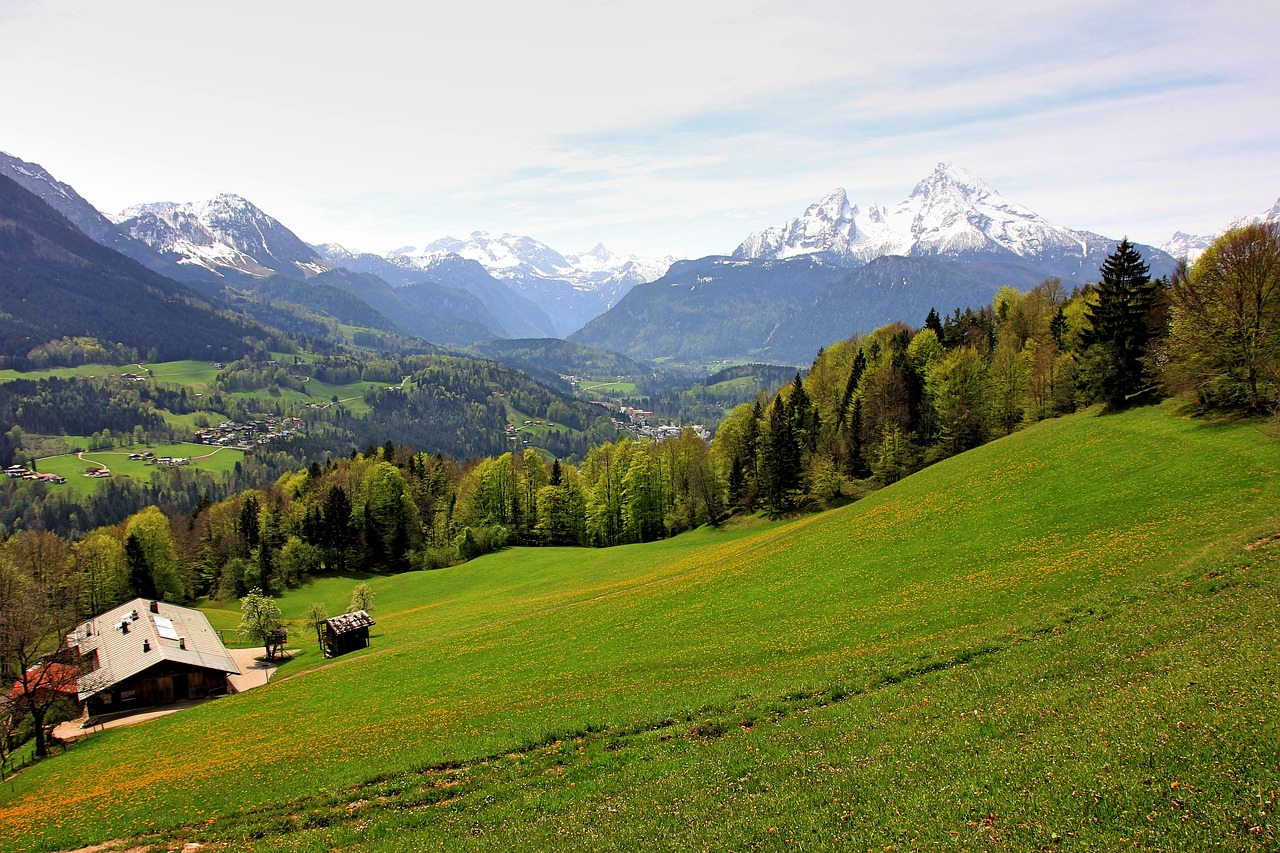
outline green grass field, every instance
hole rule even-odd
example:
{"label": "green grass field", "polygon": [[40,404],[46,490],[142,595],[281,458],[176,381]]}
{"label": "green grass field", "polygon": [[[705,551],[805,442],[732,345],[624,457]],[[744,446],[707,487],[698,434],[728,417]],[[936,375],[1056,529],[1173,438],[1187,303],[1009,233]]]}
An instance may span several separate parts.
{"label": "green grass field", "polygon": [[[123,373],[141,373],[157,383],[184,386],[198,393],[205,393],[219,373],[210,362],[185,360],[137,365],[88,365],[72,368],[55,368],[33,371],[0,370],[0,383],[20,379],[39,379],[54,376],[62,377],[79,376],[117,376]],[[312,379],[306,383],[306,393],[283,388],[278,397],[264,390],[232,392],[233,397],[266,403],[285,402],[299,405],[309,403],[329,403],[335,395],[354,415],[366,414],[371,410],[362,397],[367,390],[383,387],[387,383],[359,382],[342,385],[332,385]],[[193,419],[195,414],[183,416],[164,413],[167,423],[194,429]],[[273,354],[286,367],[293,362],[294,355]],[[316,356],[306,353],[298,355],[304,361],[314,361]],[[216,413],[204,413],[215,423],[220,416]]]}
{"label": "green grass field", "polygon": [[112,472],[112,476],[128,476],[147,483],[156,468],[140,460],[128,460],[129,455],[150,450],[158,457],[185,457],[191,460],[190,467],[217,473],[231,472],[236,462],[243,459],[244,451],[198,444],[179,443],[149,446],[124,447],[42,458],[37,461],[38,471],[61,474],[69,480],[66,485],[51,488],[70,488],[82,494],[91,494],[104,480],[84,476],[85,470],[92,466],[105,466]]}
{"label": "green grass field", "polygon": [[30,379],[35,380],[52,377],[65,378],[76,376],[117,376],[125,372],[136,372],[137,365],[125,366],[91,364],[76,367],[64,368],[50,368],[41,370],[25,371],[20,371],[9,369],[0,370],[0,383],[8,382],[20,379]]}
{"label": "green grass field", "polygon": [[[513,549],[450,569],[371,579],[378,597],[372,648],[330,663],[310,653],[270,686],[127,729],[106,731],[23,773],[0,792],[0,835],[11,850],[58,850],[121,837],[161,844],[211,840],[217,849],[305,850],[538,849],[1266,850],[1279,842],[1272,813],[1280,783],[1280,700],[1275,661],[1280,613],[1280,438],[1256,424],[1207,424],[1178,416],[1167,406],[1105,417],[1090,413],[1042,424],[926,470],[848,507],[794,521],[702,530],[664,542],[605,550]],[[283,598],[286,617],[317,599],[340,611],[356,578],[326,578]],[[216,621],[236,617],[220,604]]]}
{"label": "green grass field", "polygon": [[638,388],[635,382],[627,381],[608,381],[584,380],[579,384],[579,389],[582,393],[590,395],[598,395],[610,398],[621,398],[633,396],[637,393]]}

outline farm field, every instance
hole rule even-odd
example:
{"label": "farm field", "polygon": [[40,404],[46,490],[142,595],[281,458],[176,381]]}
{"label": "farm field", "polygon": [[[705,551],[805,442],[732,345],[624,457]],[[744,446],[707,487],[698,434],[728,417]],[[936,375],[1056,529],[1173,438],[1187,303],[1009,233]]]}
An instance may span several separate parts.
{"label": "farm field", "polygon": [[[59,850],[117,838],[215,842],[215,850],[416,850],[428,846],[504,849],[1149,849],[1270,849],[1278,843],[1273,804],[1280,785],[1280,697],[1274,663],[1280,621],[1280,438],[1256,424],[1205,424],[1163,406],[1104,417],[1089,413],[1044,423],[930,468],[842,509],[797,520],[700,531],[660,543],[603,550],[514,548],[452,569],[369,579],[377,594],[372,648],[328,663],[311,654],[270,686],[138,726],[101,733],[20,775],[0,793],[0,832],[10,850]],[[286,617],[319,600],[338,613],[357,579],[325,578],[283,597]]]}
{"label": "farm field", "polygon": [[[183,360],[177,361],[117,366],[94,364],[70,368],[55,368],[33,371],[0,370],[0,383],[20,379],[38,379],[56,376],[65,378],[74,376],[93,377],[118,376],[123,373],[133,373],[146,376],[154,382],[188,387],[193,392],[206,393],[220,372],[208,361]],[[382,387],[387,383],[371,382],[358,382],[342,385],[331,385],[311,378],[307,383],[307,394],[282,387],[278,396],[262,390],[232,392],[230,396],[272,404],[281,401],[294,404],[329,403],[335,396],[355,415],[367,414],[370,409],[363,399],[365,391]],[[195,415],[177,415],[165,413],[166,422],[193,429]],[[284,366],[292,362],[294,355],[273,354]],[[297,355],[304,361],[314,361],[315,355],[306,353]],[[216,423],[217,413],[203,413]]]}

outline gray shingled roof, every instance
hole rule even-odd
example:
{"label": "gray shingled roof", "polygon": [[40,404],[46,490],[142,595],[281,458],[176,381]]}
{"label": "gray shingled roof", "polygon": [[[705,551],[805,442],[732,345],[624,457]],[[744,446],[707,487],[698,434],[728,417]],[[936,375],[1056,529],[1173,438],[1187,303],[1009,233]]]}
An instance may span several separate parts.
{"label": "gray shingled roof", "polygon": [[365,610],[358,610],[324,620],[331,628],[335,634],[344,634],[362,627],[367,627],[376,624],[373,618]]}
{"label": "gray shingled roof", "polygon": [[238,675],[240,671],[202,612],[161,601],[154,602],[157,612],[152,612],[153,601],[138,597],[79,625],[68,641],[78,646],[83,655],[92,655],[96,650],[99,668],[80,678],[80,699],[84,699],[166,660]]}

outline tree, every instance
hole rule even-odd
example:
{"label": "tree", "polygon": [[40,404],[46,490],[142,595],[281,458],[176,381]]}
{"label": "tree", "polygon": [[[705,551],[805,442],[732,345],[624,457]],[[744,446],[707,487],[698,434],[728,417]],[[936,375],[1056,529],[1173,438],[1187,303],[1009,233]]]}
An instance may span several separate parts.
{"label": "tree", "polygon": [[36,541],[52,534],[28,532],[6,543],[0,553],[0,683],[13,686],[14,711],[33,720],[37,755],[43,757],[49,753],[44,729],[60,709],[69,709],[69,697],[78,691],[77,680],[82,671],[79,655],[61,641],[76,623],[76,597],[68,576],[69,564],[64,551],[44,546],[51,543]]}
{"label": "tree", "polygon": [[239,633],[248,640],[264,644],[264,655],[268,660],[272,659],[271,637],[283,626],[281,611],[273,599],[263,593],[261,589],[255,587],[247,595],[240,599],[242,610],[242,616],[239,628]]}
{"label": "tree", "polygon": [[128,537],[134,537],[140,547],[152,584],[151,590],[156,597],[171,601],[181,601],[185,596],[177,550],[171,531],[168,517],[156,507],[150,506],[130,518],[126,525],[126,555],[130,560],[131,575],[137,568],[135,563],[136,551],[131,557]]}
{"label": "tree", "polygon": [[97,531],[73,546],[73,558],[79,586],[81,611],[90,614],[97,614],[127,599],[129,567],[124,548],[120,540],[102,531]]}
{"label": "tree", "polygon": [[367,499],[365,505],[365,520],[366,538],[376,566],[395,569],[404,568],[407,555],[417,537],[419,526],[416,516],[416,507],[407,493],[406,483],[399,469],[391,463],[383,461],[376,464],[369,472],[366,478]]}
{"label": "tree", "polygon": [[801,453],[782,397],[778,394],[769,410],[768,430],[763,440],[761,475],[765,500],[771,512],[777,513],[791,507],[792,493],[800,486],[801,470]]}
{"label": "tree", "polygon": [[324,550],[326,563],[332,568],[345,568],[349,551],[353,543],[354,535],[351,528],[352,514],[352,506],[346,491],[339,485],[333,485],[327,492],[323,503],[319,543]]}
{"label": "tree", "polygon": [[944,359],[931,366],[926,376],[926,389],[936,412],[942,448],[947,455],[954,455],[979,445],[985,440],[984,419],[983,414],[987,406],[987,366],[982,357],[971,346],[960,346],[950,351]]}
{"label": "tree", "polygon": [[658,490],[655,486],[656,479],[647,446],[632,455],[631,463],[622,479],[622,516],[624,533],[629,541],[644,542],[661,538],[663,531],[663,515]]}
{"label": "tree", "polygon": [[1091,396],[1104,400],[1112,406],[1120,406],[1144,389],[1148,381],[1144,360],[1152,334],[1147,317],[1156,300],[1156,287],[1149,276],[1149,268],[1136,248],[1125,238],[1103,262],[1094,300],[1086,308],[1086,327],[1081,334],[1082,364],[1086,387]]}
{"label": "tree", "polygon": [[373,611],[375,594],[368,583],[362,582],[354,587],[347,613],[354,612],[360,610],[370,613]]}
{"label": "tree", "polygon": [[1166,380],[1176,390],[1192,390],[1204,404],[1215,407],[1239,407],[1260,413],[1280,402],[1280,223],[1270,222],[1235,228],[1217,239],[1189,270],[1182,268],[1174,278],[1171,292],[1173,315]]}

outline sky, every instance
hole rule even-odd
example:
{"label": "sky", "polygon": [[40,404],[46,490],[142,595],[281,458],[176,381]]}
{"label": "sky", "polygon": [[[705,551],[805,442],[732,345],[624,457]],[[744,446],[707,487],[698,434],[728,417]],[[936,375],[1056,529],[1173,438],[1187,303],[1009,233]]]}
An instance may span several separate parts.
{"label": "sky", "polygon": [[751,232],[783,222],[839,186],[855,204],[894,204],[940,162],[956,163],[1056,224],[1159,245],[1178,230],[1207,235],[1271,206],[1280,194],[1280,3],[1268,0],[1178,2],[947,0],[756,2],[752,0],[492,0],[486,4],[267,0],[0,0],[0,149],[46,168],[106,213],[142,202],[201,200],[226,191],[243,195],[305,239],[379,253],[479,230],[529,235],[569,254],[603,242],[615,252],[690,257],[729,252]]}

